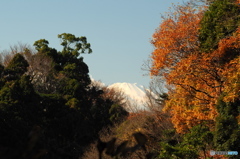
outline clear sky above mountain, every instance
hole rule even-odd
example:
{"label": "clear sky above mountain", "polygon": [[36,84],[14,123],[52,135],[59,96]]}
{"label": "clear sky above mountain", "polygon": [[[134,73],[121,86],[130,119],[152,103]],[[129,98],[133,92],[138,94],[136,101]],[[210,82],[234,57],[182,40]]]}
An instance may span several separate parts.
{"label": "clear sky above mountain", "polygon": [[108,85],[118,82],[136,83],[147,86],[150,80],[150,76],[142,76],[147,73],[141,70],[143,63],[147,60],[153,49],[150,43],[151,37],[155,30],[161,22],[161,14],[164,14],[173,3],[182,3],[184,0],[94,0],[43,0],[39,1],[25,0],[16,0],[14,1],[4,0],[0,2],[1,7],[0,16],[1,23],[0,40],[0,50],[2,51],[19,42],[32,45],[35,41],[43,38],[49,41],[51,47],[61,50],[60,42],[56,35],[63,33],[70,33],[79,36],[87,36],[88,42],[92,44],[93,53],[88,55],[83,55],[85,61],[89,67],[90,73],[95,80],[100,80]]}

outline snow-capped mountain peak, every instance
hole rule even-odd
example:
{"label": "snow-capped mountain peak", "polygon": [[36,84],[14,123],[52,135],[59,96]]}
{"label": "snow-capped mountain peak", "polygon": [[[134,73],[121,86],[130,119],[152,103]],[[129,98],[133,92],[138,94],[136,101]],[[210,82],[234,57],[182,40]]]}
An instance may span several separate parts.
{"label": "snow-capped mountain peak", "polygon": [[139,99],[144,97],[145,96],[145,92],[137,86],[137,83],[132,84],[130,83],[115,83],[109,86],[109,88],[112,88],[119,89],[119,90],[124,92],[125,94],[134,98],[139,98]]}
{"label": "snow-capped mountain peak", "polygon": [[135,110],[140,110],[145,109],[144,105],[147,101],[146,94],[144,90],[144,87],[140,85],[139,87],[137,84],[138,83],[115,83],[107,87],[111,89],[113,89],[111,88],[118,90],[122,92],[126,95],[128,102],[130,102],[130,105],[134,107],[135,108],[129,108],[132,110],[137,111]]}

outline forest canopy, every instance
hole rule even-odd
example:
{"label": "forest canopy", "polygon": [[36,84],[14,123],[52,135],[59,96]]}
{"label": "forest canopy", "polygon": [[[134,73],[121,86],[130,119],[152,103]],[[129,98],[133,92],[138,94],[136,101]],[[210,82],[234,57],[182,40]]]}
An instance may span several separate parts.
{"label": "forest canopy", "polygon": [[34,43],[35,50],[21,45],[17,47],[12,47],[12,50],[2,58],[0,69],[0,125],[1,129],[0,134],[0,154],[1,158],[59,158],[77,158],[83,154],[84,147],[93,141],[98,138],[98,132],[103,128],[111,125],[124,119],[128,114],[123,107],[123,104],[120,98],[113,98],[107,89],[91,84],[88,67],[80,54],[92,52],[90,43],[88,43],[86,37],[78,37],[68,33],[64,33],[57,36],[61,39],[62,51],[58,51],[54,48],[49,47],[49,42],[45,39],[40,39]]}
{"label": "forest canopy", "polygon": [[[155,47],[151,55],[151,65],[150,76],[160,78],[167,83],[168,93],[168,100],[165,101],[164,111],[171,113],[171,120],[177,133],[189,135],[195,131],[198,126],[202,125],[206,126],[205,131],[211,133],[212,137],[208,139],[211,143],[205,143],[205,148],[210,144],[212,149],[225,151],[230,150],[240,150],[239,144],[240,140],[240,131],[239,127],[240,121],[240,26],[239,28],[240,21],[239,16],[240,10],[239,1],[233,0],[215,0],[206,5],[197,6],[192,3],[187,3],[183,5],[174,6],[174,11],[170,12],[164,17],[162,22],[153,35],[151,43]],[[188,143],[193,140],[189,138]],[[202,153],[206,154],[204,149]]]}
{"label": "forest canopy", "polygon": [[[7,159],[17,158],[22,159],[77,159],[81,158],[86,159],[132,158],[137,159],[191,159],[202,158],[207,159],[214,158],[218,159],[227,158],[234,159],[240,157],[235,155],[217,155],[211,156],[210,151],[240,151],[240,25],[240,0],[198,0],[186,2],[181,5],[173,5],[172,9],[166,14],[152,36],[151,43],[154,48],[150,56],[150,69],[148,73],[153,80],[146,92],[148,101],[146,105],[147,110],[132,112],[126,112],[126,98],[122,92],[108,88],[100,83],[90,79],[88,66],[85,62],[82,54],[89,54],[93,52],[91,45],[85,36],[78,37],[69,33],[63,33],[58,35],[62,49],[58,50],[49,46],[49,41],[45,39],[40,39],[34,42],[32,47],[22,45],[11,47],[9,51],[1,54],[0,65],[0,158]],[[167,86],[162,88],[163,83]]]}

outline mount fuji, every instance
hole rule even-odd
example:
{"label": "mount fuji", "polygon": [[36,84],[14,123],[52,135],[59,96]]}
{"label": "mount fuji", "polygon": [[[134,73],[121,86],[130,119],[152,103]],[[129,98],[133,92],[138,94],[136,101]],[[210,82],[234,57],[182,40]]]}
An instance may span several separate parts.
{"label": "mount fuji", "polygon": [[[122,92],[125,99],[126,105],[125,109],[129,112],[136,112],[140,110],[149,110],[148,106],[150,102],[150,100],[147,94],[151,94],[151,98],[152,97],[156,99],[158,98],[157,95],[148,89],[147,89],[141,85],[139,85],[136,83],[125,83],[127,82],[119,83],[114,83],[110,85],[105,85],[105,83],[95,80],[90,74],[90,78],[94,86],[94,83],[99,86],[101,87],[105,87],[109,89],[114,89],[114,90]],[[152,99],[151,102],[152,103],[153,103]]]}
{"label": "mount fuji", "polygon": [[134,111],[143,110],[147,110],[146,105],[148,101],[147,98],[144,87],[140,85],[137,85],[137,83],[115,83],[113,84],[108,86],[109,89],[115,89],[115,90],[123,92],[126,98],[126,100],[129,104],[129,108],[128,106],[127,111],[131,111],[130,112]]}

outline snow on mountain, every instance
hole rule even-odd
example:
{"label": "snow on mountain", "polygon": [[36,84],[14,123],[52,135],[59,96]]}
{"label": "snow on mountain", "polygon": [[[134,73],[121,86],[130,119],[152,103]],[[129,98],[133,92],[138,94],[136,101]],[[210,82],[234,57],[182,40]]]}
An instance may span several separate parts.
{"label": "snow on mountain", "polygon": [[131,106],[128,111],[146,110],[145,103],[146,105],[147,99],[146,94],[144,90],[144,87],[140,85],[139,87],[137,84],[137,83],[115,83],[107,87],[111,89],[112,88],[121,91],[125,94],[130,105]]}
{"label": "snow on mountain", "polygon": [[105,83],[101,82],[100,80],[96,80],[91,76],[93,75],[89,75],[90,77],[91,82],[90,86],[94,86],[95,85],[96,86],[97,85],[101,87],[105,87],[106,86]]}
{"label": "snow on mountain", "polygon": [[94,86],[94,85],[102,87],[106,87],[110,89],[115,89],[116,91],[120,90],[119,91],[123,92],[127,103],[127,107],[126,105],[125,109],[130,112],[135,112],[139,110],[148,110],[150,109],[146,107],[149,103],[149,97],[148,99],[146,93],[149,94],[155,98],[157,98],[156,94],[155,94],[148,89],[145,88],[141,85],[136,84],[138,83],[125,83],[127,82],[121,83],[115,83],[111,85],[107,86],[103,83],[103,82],[95,80],[90,74],[90,78],[92,82],[92,84],[90,85]]}

